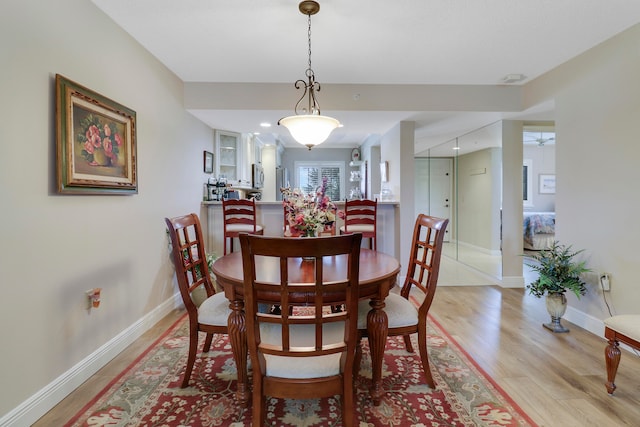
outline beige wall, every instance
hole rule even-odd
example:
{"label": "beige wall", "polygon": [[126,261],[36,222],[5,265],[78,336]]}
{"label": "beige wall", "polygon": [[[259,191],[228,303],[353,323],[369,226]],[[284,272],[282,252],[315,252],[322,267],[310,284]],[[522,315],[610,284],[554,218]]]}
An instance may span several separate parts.
{"label": "beige wall", "polygon": [[458,167],[457,175],[458,183],[458,222],[457,239],[460,244],[469,246],[490,253],[499,253],[500,249],[499,217],[500,209],[502,154],[501,148],[490,148],[459,156],[457,161]]}
{"label": "beige wall", "polygon": [[413,229],[415,222],[414,206],[415,202],[415,182],[414,145],[415,123],[410,121],[403,121],[391,129],[380,139],[380,162],[388,161],[389,175],[388,188],[392,191],[394,200],[402,202],[397,223],[398,228],[397,232],[401,238],[395,240],[398,246],[394,252],[400,255],[399,260],[403,269],[407,266],[405,260],[409,259]]}
{"label": "beige wall", "polygon": [[[176,291],[167,251],[164,217],[191,212],[199,213],[203,182],[202,161],[203,149],[213,150],[212,131],[185,111],[182,104],[184,84],[87,0],[63,0],[52,2],[33,0],[5,0],[0,7],[0,62],[2,69],[0,95],[0,199],[2,205],[0,227],[0,283],[2,287],[0,302],[2,357],[0,368],[0,418],[65,373],[169,299]],[[55,193],[55,168],[54,79],[57,72],[136,111],[139,194],[130,196],[62,196]],[[94,287],[103,287],[102,305],[96,311],[87,312],[85,291]],[[40,408],[30,408],[36,415]],[[65,389],[53,392],[64,395]]]}
{"label": "beige wall", "polygon": [[502,240],[502,287],[522,287],[524,284],[522,254],[523,242],[523,217],[522,213],[523,207],[522,178],[522,165],[523,153],[522,132],[523,122],[507,120],[501,122],[502,146],[502,214],[501,228]]}
{"label": "beige wall", "polygon": [[[563,243],[573,245],[575,249],[584,249],[588,265],[597,272],[611,272],[611,292],[606,295],[614,313],[639,313],[640,301],[640,290],[637,265],[640,258],[640,229],[637,225],[640,200],[638,194],[640,146],[638,128],[640,113],[640,86],[637,79],[640,74],[640,24],[630,29],[545,75],[527,86],[527,100],[550,98],[556,102],[556,186],[557,238]],[[575,296],[569,295],[570,308],[566,317],[592,330],[602,329],[601,320],[609,315],[594,276],[587,296],[578,301]]]}

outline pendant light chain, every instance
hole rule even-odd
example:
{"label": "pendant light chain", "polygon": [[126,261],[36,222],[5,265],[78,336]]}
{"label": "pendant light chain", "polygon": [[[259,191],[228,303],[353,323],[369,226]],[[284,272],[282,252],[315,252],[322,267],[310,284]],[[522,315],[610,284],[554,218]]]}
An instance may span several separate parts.
{"label": "pendant light chain", "polygon": [[337,119],[327,116],[322,116],[319,104],[316,98],[316,92],[320,92],[320,84],[315,81],[314,73],[312,69],[311,54],[311,15],[315,14],[321,9],[316,0],[302,0],[298,7],[300,12],[308,16],[308,67],[305,73],[307,78],[306,82],[301,79],[295,81],[294,85],[296,89],[303,89],[304,91],[302,95],[295,105],[294,110],[294,115],[282,118],[277,122],[289,130],[293,139],[310,149],[326,140],[334,129],[341,125]]}
{"label": "pendant light chain", "polygon": [[312,65],[311,60],[311,15],[308,15],[308,65],[307,76],[309,76],[313,75]]}
{"label": "pendant light chain", "polygon": [[318,115],[321,114],[319,105],[315,95],[315,91],[320,91],[320,84],[315,81],[315,76],[314,72],[312,68],[311,55],[311,14],[308,14],[308,68],[305,73],[308,79],[308,83],[306,85],[305,92],[308,96],[307,114],[314,114]]}

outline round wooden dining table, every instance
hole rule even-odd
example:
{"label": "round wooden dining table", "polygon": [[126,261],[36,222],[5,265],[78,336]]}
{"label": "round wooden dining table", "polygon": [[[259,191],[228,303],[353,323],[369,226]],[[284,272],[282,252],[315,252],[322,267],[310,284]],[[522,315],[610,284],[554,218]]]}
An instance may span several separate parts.
{"label": "round wooden dining table", "polygon": [[[367,315],[367,331],[372,363],[372,384],[370,395],[375,405],[379,405],[384,392],[382,386],[382,363],[388,332],[388,320],[384,309],[384,301],[390,290],[395,285],[400,265],[394,257],[384,253],[362,248],[360,253],[359,268],[359,299],[370,299],[371,309]],[[248,406],[250,395],[248,384],[247,358],[248,352],[243,297],[243,269],[241,252],[234,252],[217,259],[213,264],[212,271],[218,282],[223,288],[226,296],[230,302],[231,313],[228,319],[228,332],[233,354],[237,369],[238,383],[236,398],[241,405]],[[312,266],[306,266],[302,259],[291,259],[289,270],[289,280],[293,282],[303,280]],[[257,259],[260,264],[257,269],[261,274],[270,275],[279,274],[278,260],[271,258]],[[336,276],[347,267],[345,262],[332,262],[330,256],[324,260],[327,277],[331,275],[330,268],[335,269]],[[279,302],[278,295],[273,295],[273,302]],[[270,298],[266,295],[265,302]]]}

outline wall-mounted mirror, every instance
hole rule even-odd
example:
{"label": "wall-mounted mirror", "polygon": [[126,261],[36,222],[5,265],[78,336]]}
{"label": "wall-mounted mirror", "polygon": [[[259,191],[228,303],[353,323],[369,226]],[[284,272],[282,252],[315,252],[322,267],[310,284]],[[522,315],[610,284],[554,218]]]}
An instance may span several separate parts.
{"label": "wall-mounted mirror", "polygon": [[415,157],[417,179],[415,199],[416,212],[427,212],[431,215],[450,218],[450,223],[443,248],[443,254],[498,279],[502,276],[501,229],[502,178],[502,130],[501,121],[489,125],[434,147]]}

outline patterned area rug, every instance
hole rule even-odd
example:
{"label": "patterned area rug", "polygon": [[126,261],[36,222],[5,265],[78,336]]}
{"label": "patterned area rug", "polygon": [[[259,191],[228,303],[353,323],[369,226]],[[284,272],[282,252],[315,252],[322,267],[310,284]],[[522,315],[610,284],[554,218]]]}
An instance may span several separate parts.
{"label": "patterned area rug", "polygon": [[[236,385],[236,369],[226,335],[215,335],[210,353],[198,353],[189,388],[181,389],[180,385],[186,362],[188,343],[188,323],[185,316],[178,321],[146,351],[64,426],[225,426],[238,427],[251,425],[251,411],[237,406],[234,400]],[[371,378],[371,368],[365,339],[361,367],[357,381],[357,410],[360,427],[387,426],[536,426],[533,422],[477,365],[431,316],[429,322],[429,354],[436,390],[431,390],[425,383],[418,355],[406,352],[401,338],[388,339],[383,366],[385,396],[380,406],[374,407],[367,396]],[[267,426],[341,426],[340,404],[337,395],[334,399],[290,400],[273,399],[268,403]],[[200,349],[205,334],[201,334]]]}

